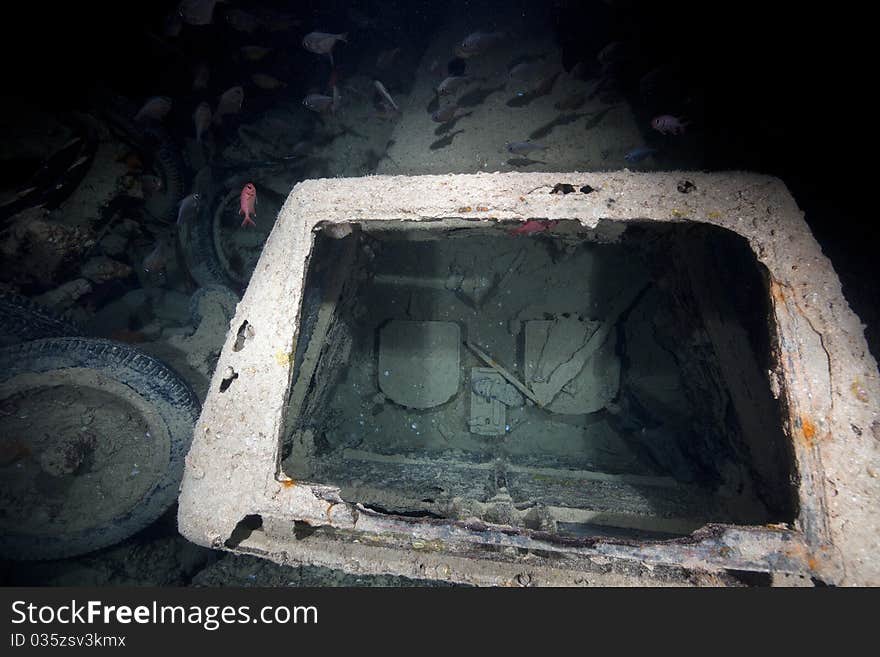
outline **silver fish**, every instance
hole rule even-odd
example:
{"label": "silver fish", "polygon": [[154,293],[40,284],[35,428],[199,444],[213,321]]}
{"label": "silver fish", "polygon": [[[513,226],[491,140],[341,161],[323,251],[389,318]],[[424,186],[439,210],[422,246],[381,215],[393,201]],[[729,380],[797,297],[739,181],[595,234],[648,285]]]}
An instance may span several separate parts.
{"label": "silver fish", "polygon": [[200,202],[200,195],[197,193],[193,193],[183,198],[180,202],[177,221],[177,225],[182,225],[188,222],[197,214]]}
{"label": "silver fish", "polygon": [[241,109],[243,103],[244,91],[241,86],[234,86],[226,91],[220,96],[217,108],[214,117],[214,123],[220,125],[224,116],[230,114],[237,114]]}
{"label": "silver fish", "polygon": [[547,150],[548,147],[539,143],[527,141],[522,142],[507,142],[506,147],[507,151],[513,154],[524,155],[540,150]]}
{"label": "silver fish", "polygon": [[[302,104],[309,109],[316,112],[335,111],[334,97],[318,94],[310,94],[304,98]],[[336,94],[338,98],[338,92]]]}
{"label": "silver fish", "polygon": [[195,126],[196,141],[200,143],[202,138],[202,136],[209,127],[212,119],[212,113],[209,104],[203,101],[196,108],[193,115],[194,126]]}
{"label": "silver fish", "polygon": [[374,85],[376,89],[379,93],[390,105],[395,111],[399,111],[399,107],[392,98],[382,83],[378,80],[374,80]]}
{"label": "silver fish", "polygon": [[456,118],[458,118],[463,115],[458,114],[459,107],[453,104],[437,110],[431,115],[432,120],[438,123],[445,123],[451,121]]}
{"label": "silver fish", "polygon": [[546,69],[546,63],[540,60],[535,61],[521,62],[510,69],[509,74],[509,78],[525,81],[533,81],[541,78],[545,75]]}
{"label": "silver fish", "polygon": [[164,119],[170,111],[172,106],[172,102],[170,98],[163,96],[149,98],[136,114],[134,118],[135,122],[139,122],[147,120],[160,121]]}
{"label": "silver fish", "polygon": [[480,54],[500,43],[507,37],[507,33],[501,31],[493,32],[482,32],[478,31],[470,34],[464,38],[455,51],[459,56],[468,57]]}
{"label": "silver fish", "polygon": [[330,57],[331,65],[334,65],[332,51],[337,41],[347,42],[348,33],[335,34],[319,32],[311,32],[303,37],[302,44],[303,48],[310,52],[323,55],[324,53]]}
{"label": "silver fish", "polygon": [[472,78],[468,76],[450,76],[443,80],[437,87],[437,92],[441,95],[448,95],[454,93],[471,82]]}
{"label": "silver fish", "polygon": [[657,154],[658,150],[654,148],[646,146],[640,146],[642,147],[637,147],[627,152],[624,157],[625,160],[630,163],[638,163],[647,158]]}

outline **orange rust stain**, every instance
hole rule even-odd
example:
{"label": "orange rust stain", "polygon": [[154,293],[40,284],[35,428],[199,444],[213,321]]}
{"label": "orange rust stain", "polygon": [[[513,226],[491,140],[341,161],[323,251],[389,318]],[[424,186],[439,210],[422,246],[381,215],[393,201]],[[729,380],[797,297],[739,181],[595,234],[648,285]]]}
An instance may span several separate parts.
{"label": "orange rust stain", "polygon": [[801,417],[801,432],[807,444],[812,446],[817,431],[816,426],[809,418]]}
{"label": "orange rust stain", "polygon": [[459,214],[460,213],[468,213],[472,211],[472,208],[469,206],[463,206],[458,209]]}
{"label": "orange rust stain", "polygon": [[476,209],[477,212],[486,212],[490,209],[488,207],[484,206],[478,206]]}
{"label": "orange rust stain", "polygon": [[770,279],[770,290],[771,296],[777,303],[782,304],[785,302],[785,298],[782,287],[776,280]]}
{"label": "orange rust stain", "polygon": [[297,484],[294,480],[290,479],[285,479],[280,482],[285,488],[289,488],[293,487]]}
{"label": "orange rust stain", "polygon": [[818,569],[819,564],[818,560],[813,556],[809,556],[807,560],[807,564],[810,570],[814,571]]}

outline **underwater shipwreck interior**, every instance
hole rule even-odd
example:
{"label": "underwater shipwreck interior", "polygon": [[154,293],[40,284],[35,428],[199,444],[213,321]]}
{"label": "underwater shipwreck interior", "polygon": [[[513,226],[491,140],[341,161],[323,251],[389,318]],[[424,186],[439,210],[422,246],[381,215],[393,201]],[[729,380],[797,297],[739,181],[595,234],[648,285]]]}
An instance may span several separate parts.
{"label": "underwater shipwreck interior", "polygon": [[12,67],[0,116],[0,577],[3,585],[326,586],[803,586],[880,584],[880,480],[878,223],[861,221],[865,171],[841,165],[860,144],[856,121],[831,94],[815,95],[816,80],[842,75],[864,41],[813,47],[828,16],[761,6],[759,22],[745,6],[722,27],[700,2],[655,3],[638,0],[405,2],[394,0],[169,0],[106,9],[98,17],[68,6],[48,26],[31,6],[14,8],[18,33],[3,45],[7,61],[36,40],[60,58]]}
{"label": "underwater shipwreck interior", "polygon": [[[704,226],[682,229],[632,225],[614,245],[593,243],[576,222],[559,222],[551,233],[527,241],[500,227],[439,229],[428,224],[415,230],[402,222],[388,222],[364,232],[361,250],[318,233],[309,263],[297,352],[298,375],[293,387],[283,468],[290,477],[340,486],[343,498],[389,513],[430,518],[476,518],[567,535],[686,535],[710,521],[749,524],[792,521],[796,509],[791,487],[792,465],[778,409],[760,373],[768,368],[767,309],[746,300],[768,296],[752,253],[740,237]],[[728,390],[729,377],[705,324],[723,316],[737,359],[749,363],[751,384],[764,390]],[[731,287],[710,264],[718,258],[735,264],[740,285]],[[686,259],[674,257],[681,252],[700,255]]]}

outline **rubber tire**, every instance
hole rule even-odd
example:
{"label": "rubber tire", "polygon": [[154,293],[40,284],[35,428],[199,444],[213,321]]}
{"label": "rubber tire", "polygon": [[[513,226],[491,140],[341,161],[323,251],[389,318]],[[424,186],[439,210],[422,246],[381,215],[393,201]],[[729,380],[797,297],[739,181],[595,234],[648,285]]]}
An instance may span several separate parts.
{"label": "rubber tire", "polygon": [[107,340],[71,337],[39,340],[0,350],[0,385],[20,374],[35,373],[47,375],[72,368],[89,368],[128,387],[147,404],[155,409],[159,421],[165,424],[170,440],[170,449],[168,465],[161,478],[156,481],[139,503],[119,516],[100,521],[98,525],[63,536],[48,536],[6,533],[0,536],[0,557],[18,560],[39,560],[76,556],[115,544],[151,524],[175,503],[183,473],[185,456],[191,443],[193,427],[200,412],[200,403],[187,383],[159,360],[131,346]]}
{"label": "rubber tire", "polygon": [[132,119],[139,108],[123,97],[106,90],[98,90],[93,102],[98,113],[118,131],[122,132],[126,140],[130,142],[150,160],[154,169],[164,181],[165,187],[163,202],[151,212],[159,220],[169,224],[176,223],[179,205],[186,193],[186,167],[179,148],[164,128],[155,124],[138,124]]}
{"label": "rubber tire", "polygon": [[76,134],[76,138],[49,156],[29,180],[23,185],[32,191],[22,190],[20,196],[0,206],[0,225],[16,214],[32,207],[56,208],[74,192],[90,170],[98,145],[98,137],[93,127],[73,115],[64,113],[59,118],[60,122],[68,124]]}
{"label": "rubber tire", "polygon": [[189,273],[200,287],[220,286],[228,288],[235,293],[241,291],[245,286],[235,280],[225,266],[218,252],[215,229],[216,215],[224,207],[224,203],[231,191],[221,186],[212,191],[208,200],[200,203],[197,216],[179,228],[179,239]]}
{"label": "rubber tire", "polygon": [[210,286],[201,287],[193,293],[190,299],[189,309],[190,315],[190,322],[192,326],[198,327],[202,320],[200,306],[203,299],[210,297],[214,299],[218,304],[222,306],[227,318],[227,322],[232,320],[236,310],[237,305],[240,301],[240,297],[228,287],[217,285],[208,285]]}
{"label": "rubber tire", "polygon": [[154,169],[164,181],[165,189],[163,196],[164,202],[156,211],[156,217],[169,224],[177,222],[179,205],[186,192],[186,171],[184,162],[177,147],[163,131],[155,129],[142,131],[147,138],[146,142],[141,142],[143,148],[152,153],[152,164]]}
{"label": "rubber tire", "polygon": [[69,319],[25,297],[5,292],[0,292],[0,348],[32,340],[53,337],[80,336],[84,334],[82,329]]}

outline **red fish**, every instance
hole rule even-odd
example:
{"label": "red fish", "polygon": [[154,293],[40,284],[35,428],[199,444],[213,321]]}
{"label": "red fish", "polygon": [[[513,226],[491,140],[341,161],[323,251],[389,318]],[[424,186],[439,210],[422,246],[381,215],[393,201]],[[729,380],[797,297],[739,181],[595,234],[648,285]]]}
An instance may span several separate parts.
{"label": "red fish", "polygon": [[558,223],[556,220],[529,220],[520,226],[509,231],[509,234],[514,235],[520,235],[544,232],[550,229]]}
{"label": "red fish", "polygon": [[256,191],[255,186],[251,183],[247,183],[242,189],[240,196],[240,209],[239,213],[245,217],[241,225],[243,227],[250,225],[256,226],[255,222],[251,219],[251,214],[256,215],[255,211],[256,199]]}

